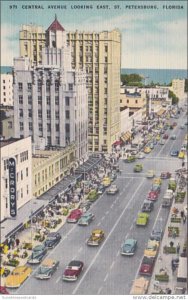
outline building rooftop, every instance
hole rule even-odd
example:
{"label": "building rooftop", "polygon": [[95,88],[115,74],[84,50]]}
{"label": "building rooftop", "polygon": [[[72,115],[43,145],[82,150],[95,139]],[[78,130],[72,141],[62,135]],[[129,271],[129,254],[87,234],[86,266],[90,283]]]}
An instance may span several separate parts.
{"label": "building rooftop", "polygon": [[61,31],[65,31],[65,30],[62,26],[57,19],[57,16],[55,16],[55,19],[52,23],[48,28],[46,31],[58,31],[56,30]]}
{"label": "building rooftop", "polygon": [[8,145],[17,141],[21,140],[22,139],[15,138],[11,138],[7,140],[0,140],[0,148],[4,147]]}

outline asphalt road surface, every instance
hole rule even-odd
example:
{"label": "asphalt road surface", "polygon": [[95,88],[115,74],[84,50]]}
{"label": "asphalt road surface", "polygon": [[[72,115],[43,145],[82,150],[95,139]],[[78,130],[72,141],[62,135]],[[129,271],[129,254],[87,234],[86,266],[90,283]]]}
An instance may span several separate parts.
{"label": "asphalt road surface", "polygon": [[[149,224],[144,228],[135,226],[137,215],[141,208],[143,202],[151,186],[151,180],[146,178],[145,175],[148,169],[154,169],[157,176],[163,171],[173,172],[181,166],[182,161],[175,157],[171,157],[169,153],[173,149],[179,150],[186,133],[186,129],[180,129],[180,125],[185,123],[186,117],[174,121],[178,122],[178,126],[172,130],[168,130],[167,135],[177,134],[177,140],[172,140],[168,139],[163,146],[157,144],[150,154],[146,154],[146,158],[139,161],[143,164],[143,172],[134,174],[133,169],[135,163],[128,163],[120,162],[121,175],[117,178],[116,183],[120,190],[118,195],[107,195],[104,193],[93,205],[89,210],[95,214],[95,219],[88,227],[81,227],[76,224],[65,224],[59,231],[62,236],[62,240],[55,249],[49,251],[47,256],[61,261],[59,267],[50,280],[37,280],[34,276],[38,266],[34,267],[31,275],[19,289],[9,291],[13,294],[34,295],[57,295],[61,294],[68,295],[75,294],[86,295],[95,295],[99,294],[108,295],[122,295],[129,294],[133,280],[136,278],[146,245],[152,230],[156,222],[160,220],[162,226],[164,229],[168,216],[169,210],[161,207],[161,201],[167,186],[168,180],[163,180],[162,187],[159,199],[155,202],[154,209],[150,214]],[[84,271],[76,282],[62,282],[62,274],[67,264],[73,259],[77,259],[84,262]],[[105,230],[106,237],[102,244],[98,247],[87,247],[86,242],[92,230],[97,228]],[[126,238],[133,238],[137,239],[138,247],[134,256],[130,257],[122,256],[120,252],[121,245]]]}

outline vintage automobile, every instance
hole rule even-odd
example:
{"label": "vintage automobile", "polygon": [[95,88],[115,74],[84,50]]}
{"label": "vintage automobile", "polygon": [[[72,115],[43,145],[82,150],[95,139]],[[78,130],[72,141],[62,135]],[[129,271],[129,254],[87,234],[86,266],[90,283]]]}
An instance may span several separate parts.
{"label": "vintage automobile", "polygon": [[124,158],[124,162],[128,163],[133,162],[136,160],[136,156],[134,155],[129,155],[125,160]]}
{"label": "vintage automobile", "polygon": [[149,154],[151,152],[151,148],[149,147],[145,147],[144,149],[144,153]]}
{"label": "vintage automobile", "polygon": [[173,135],[169,138],[172,140],[176,140],[176,135]]}
{"label": "vintage automobile", "polygon": [[98,187],[97,191],[98,195],[102,195],[103,194],[105,190],[105,186],[102,184],[101,183]]}
{"label": "vintage automobile", "polygon": [[114,185],[110,185],[112,186],[108,188],[106,192],[106,193],[110,195],[114,195],[114,194],[118,193],[119,189],[118,189],[117,185],[113,184]]}
{"label": "vintage automobile", "polygon": [[30,264],[39,264],[42,260],[46,254],[47,253],[47,249],[45,245],[44,244],[40,244],[40,245],[35,246],[32,251],[31,255],[28,259],[27,262]]}
{"label": "vintage automobile", "polygon": [[98,193],[97,189],[92,189],[89,193],[87,197],[88,200],[92,202],[94,202],[98,197]]}
{"label": "vintage automobile", "polygon": [[99,246],[101,244],[105,237],[104,231],[100,229],[96,229],[94,230],[93,230],[88,240],[87,241],[87,245],[92,246]]}
{"label": "vintage automobile", "polygon": [[134,172],[141,172],[143,169],[143,165],[141,164],[136,164],[133,169]]}
{"label": "vintage automobile", "polygon": [[62,279],[65,281],[76,281],[80,275],[83,270],[84,264],[82,261],[72,260],[74,261],[71,261],[65,269],[65,271],[64,271]]}
{"label": "vintage automobile", "polygon": [[78,208],[83,212],[81,213],[84,213],[89,210],[89,209],[91,206],[91,202],[87,201],[83,201],[85,202],[81,202]]}
{"label": "vintage automobile", "polygon": [[5,286],[1,286],[0,284],[0,295],[3,294],[9,294],[9,293]]}
{"label": "vintage automobile", "polygon": [[170,178],[168,184],[168,189],[172,190],[173,191],[177,190],[176,189],[177,184],[175,178]]}
{"label": "vintage automobile", "polygon": [[147,200],[154,201],[158,200],[159,193],[156,191],[151,191],[148,193]]}
{"label": "vintage automobile", "polygon": [[102,183],[104,186],[105,187],[106,187],[110,186],[111,182],[111,179],[108,177],[104,177]]}
{"label": "vintage automobile", "polygon": [[137,247],[137,240],[133,239],[126,239],[122,245],[121,248],[121,255],[125,255],[129,256],[134,255],[135,252]]}
{"label": "vintage automobile", "polygon": [[158,252],[159,246],[159,241],[153,240],[148,240],[148,243],[144,251],[144,256],[152,257],[156,257]]}
{"label": "vintage automobile", "polygon": [[168,135],[166,134],[164,134],[163,137],[163,139],[168,139]]}
{"label": "vintage automobile", "polygon": [[178,155],[178,158],[183,159],[184,159],[185,155],[185,152],[184,151],[180,151]]}
{"label": "vintage automobile", "polygon": [[179,151],[177,150],[172,150],[170,153],[171,156],[177,157],[179,155]]}
{"label": "vintage automobile", "polygon": [[171,173],[169,172],[161,172],[160,178],[163,179],[169,179],[171,177]]}
{"label": "vintage automobile", "polygon": [[138,152],[137,159],[141,159],[145,158],[145,156],[143,152],[140,152],[139,154]]}
{"label": "vintage automobile", "polygon": [[144,256],[142,261],[141,266],[139,270],[139,273],[140,275],[151,276],[153,271],[155,260],[155,258],[154,257],[150,257]]}
{"label": "vintage automobile", "polygon": [[162,240],[163,232],[163,231],[160,224],[156,224],[155,228],[152,230],[150,237],[151,240],[161,241]]}
{"label": "vintage automobile", "polygon": [[82,215],[82,211],[79,209],[76,209],[72,210],[68,217],[67,216],[67,220],[65,220],[69,223],[75,223],[80,219]]}
{"label": "vintage automobile", "polygon": [[57,261],[53,259],[48,258],[44,260],[41,265],[37,271],[36,276],[35,274],[35,278],[40,279],[49,279],[57,269],[59,265],[59,261]]}
{"label": "vintage automobile", "polygon": [[158,177],[157,177],[153,179],[152,183],[154,184],[161,185],[162,183],[162,179]]}
{"label": "vintage automobile", "polygon": [[52,248],[56,246],[60,241],[61,239],[61,235],[57,232],[50,232],[47,236],[46,241],[45,239],[44,245],[48,248]]}
{"label": "vintage automobile", "polygon": [[146,174],[146,178],[154,178],[155,177],[155,173],[154,170],[148,170]]}
{"label": "vintage automobile", "polygon": [[26,266],[19,266],[15,268],[10,275],[6,278],[5,282],[5,286],[9,288],[16,288],[20,287],[23,282],[29,277],[32,272],[32,269],[30,267]]}
{"label": "vintage automobile", "polygon": [[113,170],[109,176],[112,183],[116,178],[117,180],[117,173],[114,171]]}
{"label": "vintage automobile", "polygon": [[135,279],[130,292],[130,295],[142,295],[147,294],[148,289],[149,285],[149,280],[145,279],[144,277],[140,277],[140,278]]}
{"label": "vintage automobile", "polygon": [[152,184],[151,189],[151,191],[154,191],[160,193],[161,187],[159,184]]}
{"label": "vintage automobile", "polygon": [[165,145],[165,143],[164,139],[160,139],[159,144],[160,145]]}
{"label": "vintage automobile", "polygon": [[144,200],[141,210],[143,211],[141,212],[151,212],[153,210],[154,206],[153,202],[148,200]]}
{"label": "vintage automobile", "polygon": [[78,225],[85,226],[89,225],[94,219],[95,218],[94,214],[90,212],[85,212],[87,213],[84,213],[81,217],[78,222]]}
{"label": "vintage automobile", "polygon": [[146,226],[149,220],[149,214],[142,212],[138,213],[138,214],[136,222],[136,225],[139,226]]}

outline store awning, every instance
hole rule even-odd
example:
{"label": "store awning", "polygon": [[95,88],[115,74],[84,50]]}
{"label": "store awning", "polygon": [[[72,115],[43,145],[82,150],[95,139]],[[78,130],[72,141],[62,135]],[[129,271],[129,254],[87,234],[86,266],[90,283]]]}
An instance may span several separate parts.
{"label": "store awning", "polygon": [[159,116],[161,116],[166,110],[162,108],[157,112],[158,117]]}
{"label": "store awning", "polygon": [[117,146],[122,144],[122,141],[120,140],[118,140],[114,142],[113,145],[113,146]]}
{"label": "store awning", "polygon": [[132,134],[128,131],[122,135],[121,138],[123,142],[124,142],[130,139]]}

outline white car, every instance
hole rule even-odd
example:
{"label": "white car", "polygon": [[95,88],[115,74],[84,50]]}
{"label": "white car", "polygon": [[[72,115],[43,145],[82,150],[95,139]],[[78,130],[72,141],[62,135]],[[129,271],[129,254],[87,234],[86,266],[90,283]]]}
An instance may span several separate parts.
{"label": "white car", "polygon": [[111,186],[107,191],[106,193],[108,194],[112,194],[111,195],[115,194],[119,191],[118,187],[114,184],[112,185]]}
{"label": "white car", "polygon": [[145,158],[145,154],[142,152],[140,152],[137,156],[138,159],[142,159]]}

